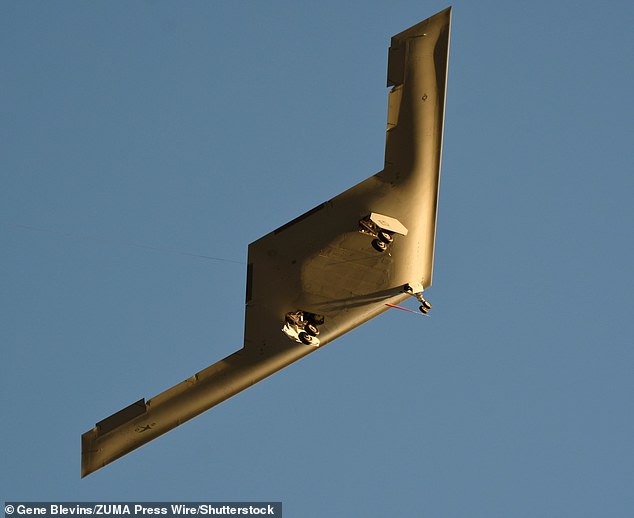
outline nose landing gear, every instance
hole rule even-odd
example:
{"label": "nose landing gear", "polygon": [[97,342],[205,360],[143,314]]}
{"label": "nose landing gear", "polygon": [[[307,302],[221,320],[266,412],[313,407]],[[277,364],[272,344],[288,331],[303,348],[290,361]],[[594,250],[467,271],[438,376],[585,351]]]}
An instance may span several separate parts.
{"label": "nose landing gear", "polygon": [[422,283],[412,283],[410,284],[406,284],[403,289],[404,293],[405,293],[417,299],[421,304],[418,309],[424,314],[428,314],[429,310],[432,308],[432,304],[423,297],[423,288]]}

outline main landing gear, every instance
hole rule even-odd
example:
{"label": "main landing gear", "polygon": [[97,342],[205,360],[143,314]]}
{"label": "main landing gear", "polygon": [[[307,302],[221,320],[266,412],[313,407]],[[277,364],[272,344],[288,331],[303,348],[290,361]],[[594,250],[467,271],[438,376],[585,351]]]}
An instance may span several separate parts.
{"label": "main landing gear", "polygon": [[422,283],[412,283],[410,284],[406,284],[403,289],[404,293],[405,293],[417,299],[421,304],[418,309],[424,314],[428,314],[429,310],[432,308],[432,304],[423,297],[423,288]]}
{"label": "main landing gear", "polygon": [[298,310],[300,311],[290,312],[285,315],[285,323],[282,330],[289,338],[299,343],[316,347],[320,346],[320,342],[318,337],[319,333],[319,326],[324,323],[324,316]]}
{"label": "main landing gear", "polygon": [[372,247],[377,251],[382,253],[387,251],[389,246],[394,242],[394,231],[389,230],[381,227],[374,221],[372,215],[364,218],[359,221],[360,232],[366,234],[373,236],[375,239],[372,240]]}

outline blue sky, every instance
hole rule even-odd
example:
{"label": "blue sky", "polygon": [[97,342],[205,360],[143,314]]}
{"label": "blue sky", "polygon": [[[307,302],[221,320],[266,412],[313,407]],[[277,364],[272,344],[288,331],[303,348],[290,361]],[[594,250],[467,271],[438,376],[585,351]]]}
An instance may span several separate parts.
{"label": "blue sky", "polygon": [[382,168],[387,98],[385,83],[388,38],[447,6],[438,2],[29,2],[3,1],[0,19],[0,292],[2,360],[2,500],[282,500],[285,516],[630,517],[634,511],[633,238],[634,5],[630,2],[454,2],[434,285],[427,294],[435,306],[428,320],[394,310],[84,480],[80,480],[80,435],[98,421],[141,397],[149,398],[241,347],[247,244]]}

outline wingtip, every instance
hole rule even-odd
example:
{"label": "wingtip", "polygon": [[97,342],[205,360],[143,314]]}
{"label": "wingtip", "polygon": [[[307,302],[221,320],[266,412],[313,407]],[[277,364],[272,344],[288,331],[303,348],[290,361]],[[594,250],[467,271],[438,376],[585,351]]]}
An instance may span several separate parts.
{"label": "wingtip", "polygon": [[428,27],[436,24],[440,22],[442,25],[442,20],[445,19],[448,26],[451,22],[452,5],[445,9],[422,21],[400,32],[392,37],[392,46],[402,40],[423,35]]}
{"label": "wingtip", "polygon": [[451,23],[451,12],[452,8],[451,6],[430,17],[402,31],[391,38],[390,46],[388,50],[388,65],[386,87],[395,87],[403,83],[405,73],[404,69],[407,51],[404,42],[411,39],[428,36],[435,38],[442,34],[446,38],[448,47],[449,38]]}
{"label": "wingtip", "polygon": [[82,434],[81,439],[81,478],[84,478],[95,470],[92,466],[89,458],[94,435],[96,434],[96,428],[94,428]]}

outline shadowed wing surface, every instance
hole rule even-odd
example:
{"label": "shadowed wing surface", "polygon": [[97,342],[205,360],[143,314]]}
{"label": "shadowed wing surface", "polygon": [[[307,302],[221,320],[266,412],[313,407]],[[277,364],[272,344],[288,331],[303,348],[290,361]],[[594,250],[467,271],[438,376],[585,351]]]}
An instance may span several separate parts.
{"label": "shadowed wing surface", "polygon": [[[451,11],[446,10],[394,36],[389,50],[388,77],[389,94],[385,162],[382,171],[249,245],[247,276],[247,297],[243,348],[146,402],[142,399],[101,422],[82,436],[82,476],[87,475],[232,396],[318,348],[290,340],[282,331],[286,314],[299,311],[322,316],[319,338],[321,347],[388,309],[387,303],[397,304],[404,299],[403,286],[409,283],[430,287],[432,277],[443,128]],[[360,222],[374,215],[381,221],[398,221],[393,239],[385,252],[379,252],[372,244],[376,237],[361,231]]]}

